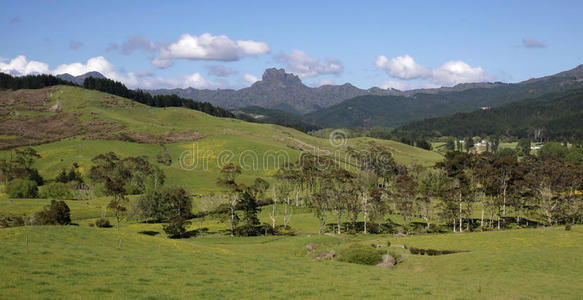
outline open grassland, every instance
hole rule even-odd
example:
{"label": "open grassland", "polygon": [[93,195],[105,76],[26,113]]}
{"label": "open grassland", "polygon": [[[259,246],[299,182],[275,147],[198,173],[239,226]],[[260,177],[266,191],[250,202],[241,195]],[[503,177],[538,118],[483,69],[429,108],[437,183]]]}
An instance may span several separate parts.
{"label": "open grassland", "polygon": [[[112,229],[91,228],[86,226],[46,226],[0,229],[0,252],[2,271],[0,275],[0,299],[27,298],[62,298],[67,297],[88,299],[107,298],[173,299],[178,298],[359,298],[363,297],[380,298],[404,297],[413,298],[503,298],[507,299],[540,298],[578,298],[583,293],[582,276],[583,227],[577,226],[571,231],[555,228],[459,234],[423,235],[397,238],[383,235],[331,236],[312,235],[241,238],[208,236],[182,240],[170,240],[162,235],[148,236],[137,232],[161,227],[154,224],[124,224],[119,233]],[[393,245],[403,244],[416,247],[465,250],[469,252],[438,256],[405,255],[404,262],[391,269],[331,261],[322,261],[311,258],[303,248],[309,243],[318,243],[322,249],[340,250],[354,243],[386,243],[389,239]],[[30,244],[25,245],[26,235]],[[119,249],[119,238],[123,245]]]}

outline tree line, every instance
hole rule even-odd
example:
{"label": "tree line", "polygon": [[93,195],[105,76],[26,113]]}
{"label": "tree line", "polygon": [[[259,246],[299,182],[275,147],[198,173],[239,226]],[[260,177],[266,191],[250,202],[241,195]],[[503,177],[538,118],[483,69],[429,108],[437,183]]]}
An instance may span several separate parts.
{"label": "tree line", "polygon": [[[128,88],[120,82],[115,81],[105,78],[101,78],[87,77],[82,86],[87,89],[91,89],[127,98],[149,106],[158,107],[183,107],[203,112],[217,117],[236,118],[230,111],[214,106],[207,102],[199,102],[189,99],[182,98],[176,95],[158,95],[154,96],[141,90],[132,90]],[[13,90],[24,89],[39,89],[52,86],[61,85],[65,85],[78,86],[75,83],[61,79],[52,75],[40,74],[42,75],[13,76],[4,73],[0,73],[0,89],[9,89]]]}
{"label": "tree line", "polygon": [[[330,214],[336,215],[334,232],[340,233],[344,230],[367,233],[376,232],[426,232],[445,231],[444,227],[436,224],[449,224],[449,230],[462,232],[476,230],[502,229],[511,227],[530,226],[537,224],[551,225],[583,222],[583,167],[580,163],[562,160],[548,154],[537,156],[528,155],[520,160],[514,155],[495,155],[489,152],[474,154],[462,152],[449,152],[443,161],[434,168],[413,167],[409,168],[397,164],[388,150],[372,143],[366,151],[352,151],[353,170],[346,170],[329,158],[304,154],[297,163],[288,165],[281,169],[273,190],[273,204],[284,206],[284,220],[294,206],[303,206],[310,208],[319,222],[319,232],[324,233]],[[401,215],[402,226],[396,226],[387,215]],[[424,219],[424,225],[411,221],[413,217]],[[351,221],[342,224],[343,216]]]}
{"label": "tree line", "polygon": [[146,105],[156,107],[185,107],[191,109],[196,110],[215,116],[219,117],[236,118],[230,111],[214,106],[207,102],[199,102],[188,99],[182,98],[174,94],[172,95],[157,95],[153,96],[149,93],[142,90],[134,90],[128,89],[125,85],[120,82],[105,78],[99,78],[89,77],[84,80],[83,85],[84,88],[104,92],[133,100]]}

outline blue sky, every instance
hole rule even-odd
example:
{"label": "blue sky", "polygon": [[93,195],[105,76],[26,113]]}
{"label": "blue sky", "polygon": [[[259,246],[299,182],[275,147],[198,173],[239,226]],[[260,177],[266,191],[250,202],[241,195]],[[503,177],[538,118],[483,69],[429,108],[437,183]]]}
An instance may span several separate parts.
{"label": "blue sky", "polygon": [[269,67],[283,68],[300,76],[305,83],[312,86],[328,83],[340,84],[348,82],[362,88],[377,86],[404,89],[450,85],[462,82],[483,81],[515,82],[556,73],[583,64],[582,17],[583,1],[288,1],[0,1],[0,71],[14,74],[100,71],[133,87],[153,88],[158,87],[237,88],[248,86]]}

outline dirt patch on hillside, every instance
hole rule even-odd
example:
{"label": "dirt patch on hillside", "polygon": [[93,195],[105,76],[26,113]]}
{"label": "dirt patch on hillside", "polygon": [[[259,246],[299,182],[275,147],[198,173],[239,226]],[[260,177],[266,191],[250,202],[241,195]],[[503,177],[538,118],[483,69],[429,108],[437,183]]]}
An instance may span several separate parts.
{"label": "dirt patch on hillside", "polygon": [[45,89],[29,90],[3,91],[0,92],[0,106],[7,108],[11,108],[17,110],[40,111],[47,111],[47,105],[51,100],[47,97],[47,93],[51,88],[43,88]]}
{"label": "dirt patch on hillside", "polygon": [[148,133],[133,131],[132,130],[116,131],[110,130],[112,131],[100,131],[89,135],[84,139],[91,139],[114,140],[149,144],[172,143],[188,141],[193,141],[201,138],[202,136],[198,131],[190,130],[186,130],[174,132],[165,132],[160,135],[156,135]]}
{"label": "dirt patch on hillside", "polygon": [[24,116],[16,118],[8,118],[0,119],[0,134],[10,136],[19,136],[15,138],[6,139],[0,138],[0,149],[4,149],[21,146],[39,144],[51,142],[79,135],[84,133],[84,128],[75,115],[70,113],[61,113],[53,115],[45,115],[33,117]]}

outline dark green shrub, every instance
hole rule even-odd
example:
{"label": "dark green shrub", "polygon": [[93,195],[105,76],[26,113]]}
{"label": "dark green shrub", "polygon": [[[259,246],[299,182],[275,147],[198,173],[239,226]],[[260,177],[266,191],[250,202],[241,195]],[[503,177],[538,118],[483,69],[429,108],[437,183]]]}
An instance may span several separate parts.
{"label": "dark green shrub", "polygon": [[99,227],[100,228],[108,228],[112,227],[109,220],[105,218],[100,218],[95,221],[95,226]]}
{"label": "dark green shrub", "polygon": [[129,185],[125,185],[124,188],[126,192],[127,195],[137,195],[142,194],[142,189],[140,186],[133,184],[127,184]]}
{"label": "dark green shrub", "polygon": [[370,265],[375,265],[379,263],[382,259],[383,251],[367,247],[357,246],[352,246],[340,252],[338,260],[340,261],[359,264]]}
{"label": "dark green shrub", "polygon": [[23,226],[24,224],[24,218],[21,216],[9,215],[3,216],[5,215],[0,215],[0,228],[10,227]]}
{"label": "dark green shrub", "polygon": [[176,217],[176,218],[172,219],[170,223],[166,225],[163,226],[163,229],[170,238],[181,238],[186,236],[186,226],[191,224],[191,223],[184,218],[180,216]]}
{"label": "dark green shrub", "polygon": [[55,182],[41,187],[39,195],[41,199],[42,198],[65,199],[71,199],[72,194],[71,191],[66,184],[59,182]]}
{"label": "dark green shrub", "polygon": [[15,179],[10,181],[6,185],[6,191],[8,195],[12,198],[36,198],[38,195],[38,189],[37,184],[34,180],[20,179]]}
{"label": "dark green shrub", "polygon": [[565,229],[566,231],[570,231],[572,229],[571,224],[567,224],[565,227]]}
{"label": "dark green shrub", "polygon": [[387,247],[390,247],[391,246],[391,242],[389,241],[387,241]]}
{"label": "dark green shrub", "polygon": [[58,201],[52,200],[50,205],[44,207],[42,211],[34,213],[31,217],[30,224],[37,225],[66,225],[71,224],[70,210],[67,204],[63,201]]}

